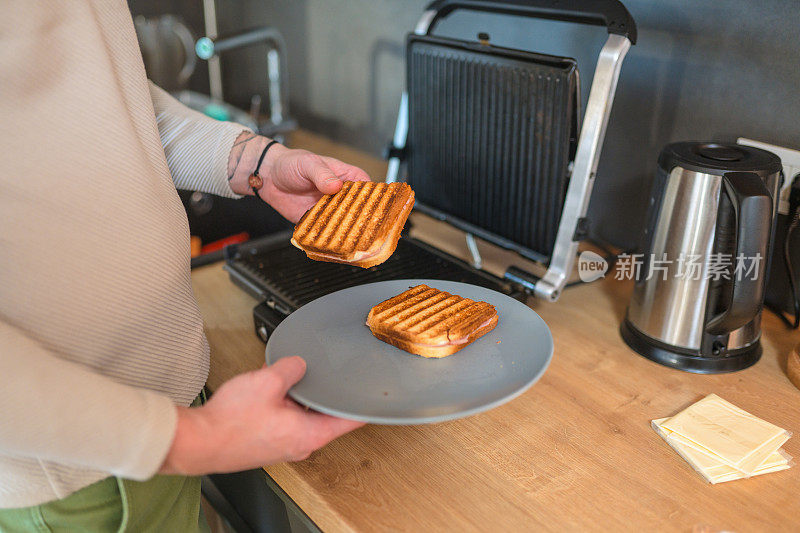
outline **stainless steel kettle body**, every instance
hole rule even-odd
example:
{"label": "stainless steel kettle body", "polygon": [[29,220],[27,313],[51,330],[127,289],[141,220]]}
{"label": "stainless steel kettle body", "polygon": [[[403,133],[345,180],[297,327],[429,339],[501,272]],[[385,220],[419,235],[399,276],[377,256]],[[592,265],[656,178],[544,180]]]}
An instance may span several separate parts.
{"label": "stainless steel kettle body", "polygon": [[621,331],[625,342],[637,352],[659,363],[689,371],[703,373],[727,372],[742,369],[755,363],[760,358],[760,323],[781,173],[781,160],[770,152],[745,146],[707,142],[683,142],[666,145],[659,158],[659,165],[649,202],[649,213],[638,253],[626,259],[633,268],[635,287]]}

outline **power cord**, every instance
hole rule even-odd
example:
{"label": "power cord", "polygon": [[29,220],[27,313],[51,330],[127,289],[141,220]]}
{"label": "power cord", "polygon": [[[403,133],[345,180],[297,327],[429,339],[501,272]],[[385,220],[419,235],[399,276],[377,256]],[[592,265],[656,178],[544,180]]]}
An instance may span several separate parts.
{"label": "power cord", "polygon": [[800,225],[800,174],[795,177],[790,189],[790,197],[789,220],[783,245],[783,258],[788,277],[790,290],[793,301],[794,319],[790,319],[780,307],[769,304],[765,306],[775,313],[788,328],[796,329],[800,326],[800,295],[797,290],[797,283],[792,266],[791,255],[791,246],[792,238],[794,233]]}

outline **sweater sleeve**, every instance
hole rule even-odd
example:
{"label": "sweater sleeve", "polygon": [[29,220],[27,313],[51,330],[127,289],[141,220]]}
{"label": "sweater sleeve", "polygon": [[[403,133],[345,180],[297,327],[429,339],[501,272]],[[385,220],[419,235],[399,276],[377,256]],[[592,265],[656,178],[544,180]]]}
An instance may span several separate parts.
{"label": "sweater sleeve", "polygon": [[177,189],[192,190],[233,198],[242,197],[231,190],[227,178],[227,168],[230,151],[236,138],[243,132],[251,130],[237,123],[217,121],[185,106],[153,83],[148,82],[155,112],[157,125],[169,168]]}
{"label": "sweater sleeve", "polygon": [[136,480],[144,480],[157,473],[173,441],[177,423],[177,411],[170,399],[157,393],[124,385],[56,356],[17,328],[0,320],[0,434],[0,452],[85,467]]}

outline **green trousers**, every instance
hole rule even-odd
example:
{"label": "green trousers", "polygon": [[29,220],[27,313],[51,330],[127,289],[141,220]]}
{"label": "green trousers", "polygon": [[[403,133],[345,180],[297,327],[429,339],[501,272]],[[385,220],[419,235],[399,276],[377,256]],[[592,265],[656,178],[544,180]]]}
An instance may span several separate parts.
{"label": "green trousers", "polygon": [[147,532],[151,531],[192,532],[208,530],[200,510],[200,478],[180,476],[155,476],[148,481],[139,482],[110,477],[82,489],[62,499],[31,507],[10,509],[0,509],[0,533],[30,532]]}

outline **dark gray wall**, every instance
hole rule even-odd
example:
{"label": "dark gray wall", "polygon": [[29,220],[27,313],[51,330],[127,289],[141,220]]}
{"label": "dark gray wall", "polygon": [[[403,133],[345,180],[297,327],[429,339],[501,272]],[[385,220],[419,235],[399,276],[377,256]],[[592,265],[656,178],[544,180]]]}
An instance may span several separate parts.
{"label": "dark gray wall", "polygon": [[[639,27],[639,43],[633,47],[624,63],[590,209],[594,233],[624,247],[636,242],[646,196],[660,148],[669,141],[706,138],[729,140],[745,136],[790,147],[800,148],[800,4],[795,0],[625,0]],[[412,29],[428,1],[416,0],[246,0],[218,0],[221,33],[261,24],[272,24],[283,32],[289,45],[291,102],[292,111],[304,127],[378,153],[392,133],[399,95],[404,83],[402,47],[406,33]],[[439,25],[437,34],[473,39],[477,31],[487,31],[495,44],[577,57],[585,100],[597,52],[605,39],[605,32],[597,28],[463,12],[457,12]],[[266,92],[262,53],[253,51],[223,60],[226,92],[230,100],[246,107],[252,92]]]}

